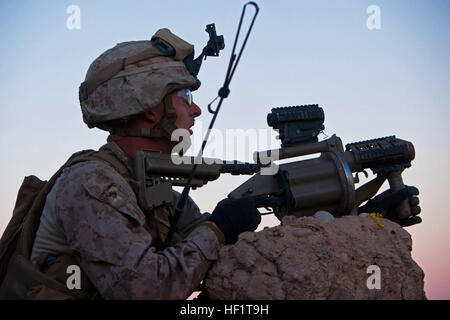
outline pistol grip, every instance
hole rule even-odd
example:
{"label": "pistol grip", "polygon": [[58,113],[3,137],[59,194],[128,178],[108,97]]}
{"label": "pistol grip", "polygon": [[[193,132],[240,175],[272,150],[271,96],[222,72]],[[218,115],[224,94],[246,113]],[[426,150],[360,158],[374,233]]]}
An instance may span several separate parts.
{"label": "pistol grip", "polygon": [[[402,189],[405,188],[401,174],[401,171],[397,171],[389,174],[388,179],[389,184],[392,191],[394,192]],[[411,209],[409,204],[408,199],[404,199],[397,208],[397,214],[399,218],[403,219],[407,218],[412,215],[411,214]]]}

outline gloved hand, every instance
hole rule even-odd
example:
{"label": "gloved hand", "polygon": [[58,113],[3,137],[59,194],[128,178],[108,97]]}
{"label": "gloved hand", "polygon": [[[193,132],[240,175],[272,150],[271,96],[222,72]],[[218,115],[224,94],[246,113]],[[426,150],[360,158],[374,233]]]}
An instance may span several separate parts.
{"label": "gloved hand", "polygon": [[[410,186],[405,186],[405,188],[394,192],[390,189],[371,199],[364,205],[359,208],[358,212],[373,213],[381,213],[383,217],[398,223],[403,227],[409,226],[420,223],[423,220],[417,216],[421,211],[419,204],[419,198],[416,196],[419,195],[419,191],[416,187]],[[411,209],[411,216],[401,220],[396,213],[396,209],[403,200],[408,198]]]}
{"label": "gloved hand", "polygon": [[215,223],[225,236],[225,244],[232,244],[236,242],[240,233],[247,231],[254,231],[261,221],[261,217],[260,213],[255,206],[254,200],[250,198],[232,199],[227,198],[219,202],[211,215],[209,220]]}

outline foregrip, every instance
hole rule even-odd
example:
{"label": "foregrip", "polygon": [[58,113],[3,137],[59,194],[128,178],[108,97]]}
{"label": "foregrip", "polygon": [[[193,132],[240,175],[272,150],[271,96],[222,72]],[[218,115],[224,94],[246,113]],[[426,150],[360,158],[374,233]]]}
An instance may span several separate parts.
{"label": "foregrip", "polygon": [[[393,172],[388,175],[388,180],[391,190],[394,192],[402,189],[405,188],[401,174],[401,171],[395,171],[397,172]],[[408,198],[404,200],[403,200],[397,208],[397,214],[399,218],[403,219],[407,218],[411,216],[411,211],[409,203]]]}

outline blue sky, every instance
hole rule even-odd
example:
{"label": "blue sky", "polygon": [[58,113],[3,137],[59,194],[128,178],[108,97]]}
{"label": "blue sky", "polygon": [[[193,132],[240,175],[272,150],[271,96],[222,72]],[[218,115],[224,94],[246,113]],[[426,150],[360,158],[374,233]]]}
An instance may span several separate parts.
{"label": "blue sky", "polygon": [[[230,87],[232,93],[224,103],[216,125],[220,129],[262,129],[267,127],[266,116],[272,107],[316,103],[324,107],[326,135],[336,133],[346,143],[394,134],[415,144],[417,156],[412,167],[404,173],[406,183],[420,188],[424,222],[409,229],[413,239],[413,255],[426,274],[427,293],[432,297],[450,297],[450,281],[446,271],[450,268],[448,233],[450,222],[447,212],[450,204],[448,162],[450,83],[449,46],[450,2],[445,0],[421,1],[404,0],[392,1],[328,1],[257,1],[261,9],[245,52]],[[123,41],[149,39],[158,28],[166,27],[195,46],[197,54],[208,40],[205,24],[215,22],[218,34],[224,34],[226,47],[219,58],[208,58],[200,71],[202,86],[194,96],[197,104],[205,107],[216,95],[223,81],[243,2],[239,1],[126,1],[1,1],[0,6],[0,68],[2,76],[0,80],[0,146],[4,152],[0,162],[2,184],[0,188],[1,205],[0,232],[5,227],[13,207],[17,190],[24,176],[32,173],[47,180],[72,153],[82,149],[97,148],[103,144],[107,134],[95,129],[88,129],[82,121],[78,100],[78,88],[91,62],[104,51]],[[245,179],[224,177],[220,183],[212,184],[191,194],[204,211],[212,210],[217,202]],[[81,30],[69,30],[66,26],[68,5],[78,5],[81,10]],[[366,26],[368,5],[378,5],[381,11],[381,30],[369,30]],[[205,109],[201,118],[204,130],[211,117]],[[202,136],[197,126],[194,135]]]}

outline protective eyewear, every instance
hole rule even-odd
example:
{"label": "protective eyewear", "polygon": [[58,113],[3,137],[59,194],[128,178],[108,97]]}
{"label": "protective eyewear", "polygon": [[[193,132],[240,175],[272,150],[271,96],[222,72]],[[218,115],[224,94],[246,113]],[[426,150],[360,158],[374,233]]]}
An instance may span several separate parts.
{"label": "protective eyewear", "polygon": [[190,106],[193,102],[193,98],[192,93],[190,89],[182,89],[178,91],[178,97],[180,97],[184,102]]}

